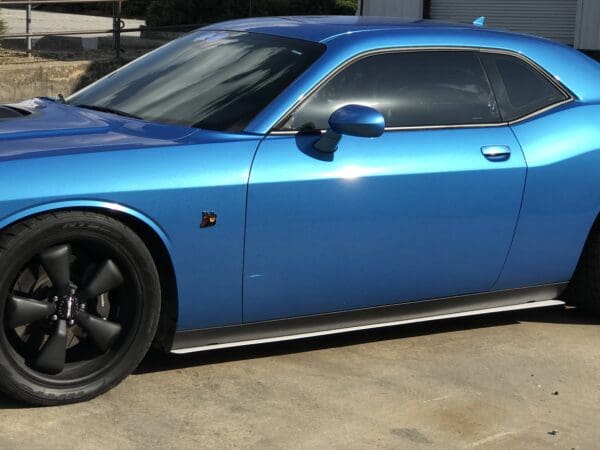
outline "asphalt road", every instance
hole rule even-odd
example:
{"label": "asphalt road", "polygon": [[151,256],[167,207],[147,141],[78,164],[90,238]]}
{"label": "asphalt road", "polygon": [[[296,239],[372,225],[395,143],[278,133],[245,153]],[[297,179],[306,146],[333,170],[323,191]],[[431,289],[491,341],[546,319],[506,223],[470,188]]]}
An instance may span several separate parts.
{"label": "asphalt road", "polygon": [[298,448],[302,449],[427,448],[501,448],[546,449],[597,448],[600,437],[600,322],[573,310],[558,308],[423,324],[323,338],[175,357],[155,354],[149,355],[137,371],[116,389],[91,402],[63,407],[30,408],[0,397],[0,448],[120,449],[137,448]]}

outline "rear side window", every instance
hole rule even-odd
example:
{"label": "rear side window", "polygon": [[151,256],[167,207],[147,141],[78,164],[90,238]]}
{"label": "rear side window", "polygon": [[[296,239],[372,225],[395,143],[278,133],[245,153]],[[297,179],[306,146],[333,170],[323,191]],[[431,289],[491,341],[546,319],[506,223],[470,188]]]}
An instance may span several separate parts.
{"label": "rear side window", "polygon": [[294,111],[279,130],[328,129],[328,119],[335,110],[345,105],[356,104],[373,107],[384,115],[388,127],[443,126],[497,123],[501,121],[493,92],[477,53],[466,51],[421,51],[388,53],[365,57],[345,68],[314,93]]}
{"label": "rear side window", "polygon": [[530,64],[517,57],[502,54],[482,53],[481,58],[493,83],[499,107],[503,120],[508,121],[515,120],[570,98],[545,76]]}

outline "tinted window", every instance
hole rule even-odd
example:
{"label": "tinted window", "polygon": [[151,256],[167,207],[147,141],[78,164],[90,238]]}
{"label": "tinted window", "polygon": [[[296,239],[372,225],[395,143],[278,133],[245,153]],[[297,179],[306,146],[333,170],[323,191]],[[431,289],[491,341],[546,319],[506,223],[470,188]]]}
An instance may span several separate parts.
{"label": "tinted window", "polygon": [[448,52],[433,51],[429,52],[403,52],[370,56],[356,62],[338,74],[315,93],[290,116],[281,129],[294,130],[309,128],[324,129],[328,128],[328,119],[332,112],[346,104],[360,104],[378,109],[385,117],[387,127],[454,125],[494,123],[500,121],[494,97],[480,61],[475,53],[456,51]]}
{"label": "tinted window", "polygon": [[508,55],[482,53],[481,57],[492,81],[497,97],[502,118],[506,121],[514,120],[569,98],[542,74],[528,63],[518,58]]}
{"label": "tinted window", "polygon": [[268,104],[323,53],[324,47],[320,44],[299,40],[249,33],[202,31],[184,37],[145,56],[69,98],[68,103],[76,105],[89,105],[116,110],[148,120],[217,130],[240,131]]}

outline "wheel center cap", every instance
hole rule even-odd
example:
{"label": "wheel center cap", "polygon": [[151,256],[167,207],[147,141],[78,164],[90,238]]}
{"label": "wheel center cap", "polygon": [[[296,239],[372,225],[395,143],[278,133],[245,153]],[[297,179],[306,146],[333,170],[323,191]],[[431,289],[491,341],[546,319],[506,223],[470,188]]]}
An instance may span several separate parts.
{"label": "wheel center cap", "polygon": [[68,295],[61,298],[57,304],[57,308],[56,313],[59,319],[64,320],[69,320],[74,319],[77,313],[79,306],[78,299],[72,295]]}

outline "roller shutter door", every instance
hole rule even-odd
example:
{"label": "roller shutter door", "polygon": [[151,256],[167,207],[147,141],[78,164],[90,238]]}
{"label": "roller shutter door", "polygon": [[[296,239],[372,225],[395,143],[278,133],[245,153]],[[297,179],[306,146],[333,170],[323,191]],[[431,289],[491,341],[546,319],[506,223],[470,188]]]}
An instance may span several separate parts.
{"label": "roller shutter door", "polygon": [[429,0],[429,14],[431,19],[453,22],[469,23],[479,16],[486,16],[486,26],[491,28],[506,29],[518,32],[542,36],[568,44],[573,45],[575,37],[577,6],[577,0],[438,0]]}

